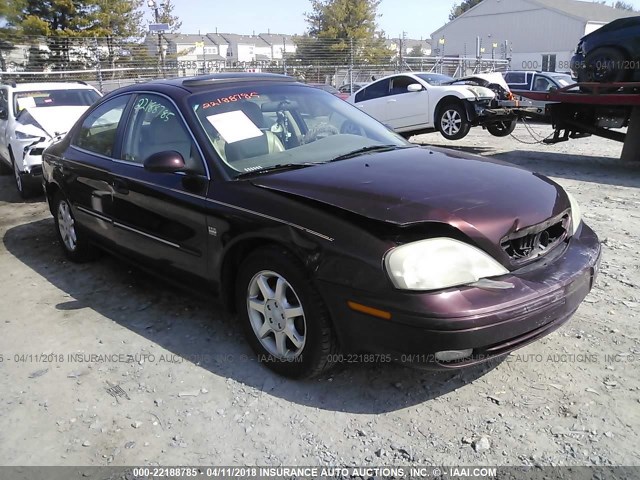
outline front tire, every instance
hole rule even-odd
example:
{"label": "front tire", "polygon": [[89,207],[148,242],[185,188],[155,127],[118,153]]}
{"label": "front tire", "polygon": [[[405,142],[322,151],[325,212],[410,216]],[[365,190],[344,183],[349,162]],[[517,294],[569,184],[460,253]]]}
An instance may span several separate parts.
{"label": "front tire", "polygon": [[236,307],[242,327],[248,342],[261,361],[274,371],[289,378],[311,378],[328,370],[332,365],[332,356],[337,350],[337,343],[326,306],[298,260],[286,250],[278,247],[269,247],[256,250],[242,263],[238,274],[236,288]]}
{"label": "front tire", "polygon": [[78,225],[73,214],[70,203],[66,197],[60,192],[55,195],[53,203],[54,205],[53,213],[57,236],[64,253],[67,258],[72,261],[78,263],[86,262],[96,257],[96,249],[90,244],[86,235]]}
{"label": "front tire", "polygon": [[509,135],[513,132],[516,127],[517,123],[517,119],[509,121],[502,121],[489,124],[486,127],[489,133],[494,136],[499,137],[505,137]]}
{"label": "front tire", "polygon": [[470,132],[471,124],[467,118],[465,109],[460,103],[450,103],[443,106],[439,111],[436,127],[445,138],[449,140],[458,140],[463,138]]}
{"label": "front tire", "polygon": [[9,151],[13,167],[14,179],[17,191],[22,199],[27,199],[33,196],[34,192],[32,188],[23,181],[22,175],[20,171],[17,163],[13,155],[12,151]]}

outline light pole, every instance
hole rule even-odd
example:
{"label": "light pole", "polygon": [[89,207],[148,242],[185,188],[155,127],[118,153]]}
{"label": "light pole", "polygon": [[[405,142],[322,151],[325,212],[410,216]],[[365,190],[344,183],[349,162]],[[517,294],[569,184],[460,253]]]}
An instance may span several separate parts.
{"label": "light pole", "polygon": [[[164,75],[165,67],[165,60],[164,51],[162,43],[163,31],[158,29],[158,64],[160,72]],[[148,0],[147,4],[154,12],[155,23],[159,25],[160,21],[159,6],[156,0]]]}
{"label": "light pole", "polygon": [[442,73],[443,69],[445,53],[445,39],[443,35],[438,41],[439,46],[440,44],[441,56],[442,60],[441,62],[440,69],[440,73]]}

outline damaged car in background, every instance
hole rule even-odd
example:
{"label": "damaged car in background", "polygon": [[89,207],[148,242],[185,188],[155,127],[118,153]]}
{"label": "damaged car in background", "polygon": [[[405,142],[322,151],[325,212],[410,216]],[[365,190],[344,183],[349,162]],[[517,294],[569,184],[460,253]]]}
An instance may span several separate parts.
{"label": "damaged car in background", "polygon": [[97,90],[83,82],[29,83],[13,85],[0,85],[0,149],[0,162],[4,160],[13,172],[18,193],[25,199],[42,192],[41,162],[44,149],[67,132],[92,103],[102,96]]}
{"label": "damaged car in background", "polygon": [[518,114],[511,108],[517,106],[500,74],[477,74],[472,77],[456,79],[444,75],[427,72],[412,72],[388,76],[371,83],[347,99],[351,103],[405,137],[437,130],[447,139],[456,140],[464,138],[473,126],[483,126],[494,136],[505,136],[511,133],[515,127]]}
{"label": "damaged car in background", "polygon": [[89,109],[65,137],[45,150],[43,165],[44,184],[59,243],[67,258],[79,262],[93,259],[97,247],[118,254],[190,290],[201,289],[235,313],[248,342],[262,363],[283,375],[298,378],[319,375],[351,354],[366,361],[399,362],[444,369],[465,367],[505,355],[552,332],[570,318],[595,283],[601,248],[596,234],[583,222],[577,201],[553,180],[514,166],[450,150],[413,145],[366,114],[336,96],[280,75],[230,73],[156,81],[115,90]]}

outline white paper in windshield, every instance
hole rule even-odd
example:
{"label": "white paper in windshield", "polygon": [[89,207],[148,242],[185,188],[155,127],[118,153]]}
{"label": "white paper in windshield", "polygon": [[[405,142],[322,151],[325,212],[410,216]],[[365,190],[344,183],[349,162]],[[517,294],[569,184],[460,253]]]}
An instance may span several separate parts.
{"label": "white paper in windshield", "polygon": [[17,98],[18,108],[21,110],[27,108],[31,108],[36,106],[35,99],[32,97],[28,96],[28,97]]}
{"label": "white paper in windshield", "polygon": [[227,143],[231,143],[261,136],[262,132],[247,116],[244,112],[239,110],[207,116],[207,119]]}

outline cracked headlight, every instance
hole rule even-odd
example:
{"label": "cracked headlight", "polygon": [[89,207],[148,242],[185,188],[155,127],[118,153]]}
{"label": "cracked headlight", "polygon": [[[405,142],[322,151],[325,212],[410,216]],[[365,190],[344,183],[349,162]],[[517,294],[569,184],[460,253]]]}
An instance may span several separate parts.
{"label": "cracked headlight", "polygon": [[15,132],[15,138],[18,140],[31,140],[35,141],[40,139],[41,137],[27,133],[17,130]]}
{"label": "cracked headlight", "polygon": [[570,203],[571,213],[571,234],[575,235],[579,227],[582,220],[581,217],[581,211],[578,203],[576,199],[569,192],[565,190],[565,192],[567,195]]}
{"label": "cracked headlight", "polygon": [[396,288],[407,290],[435,290],[472,283],[480,279],[507,274],[508,270],[487,254],[481,250],[463,242],[448,238],[435,238],[410,243],[394,248],[385,255],[385,265],[391,280]]}

